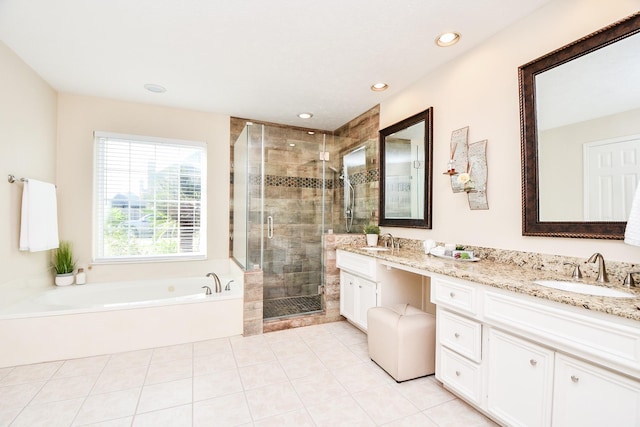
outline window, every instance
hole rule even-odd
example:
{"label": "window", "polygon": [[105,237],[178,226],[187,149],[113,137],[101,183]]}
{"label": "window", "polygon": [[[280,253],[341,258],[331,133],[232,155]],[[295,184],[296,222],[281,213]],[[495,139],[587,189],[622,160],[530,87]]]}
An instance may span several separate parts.
{"label": "window", "polygon": [[203,259],[206,255],[206,145],[201,142],[183,141],[95,132],[94,203],[94,260],[98,262],[148,260],[187,259]]}

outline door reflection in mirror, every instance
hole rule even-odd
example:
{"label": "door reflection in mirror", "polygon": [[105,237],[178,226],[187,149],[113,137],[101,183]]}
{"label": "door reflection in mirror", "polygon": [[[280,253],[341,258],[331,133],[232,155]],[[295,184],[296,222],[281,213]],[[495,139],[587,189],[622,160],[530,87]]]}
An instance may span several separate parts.
{"label": "door reflection in mirror", "polygon": [[422,204],[418,202],[424,198],[424,150],[423,146],[424,132],[422,124],[417,124],[386,138],[385,156],[386,160],[385,175],[385,205],[387,218],[423,218],[424,213]]}

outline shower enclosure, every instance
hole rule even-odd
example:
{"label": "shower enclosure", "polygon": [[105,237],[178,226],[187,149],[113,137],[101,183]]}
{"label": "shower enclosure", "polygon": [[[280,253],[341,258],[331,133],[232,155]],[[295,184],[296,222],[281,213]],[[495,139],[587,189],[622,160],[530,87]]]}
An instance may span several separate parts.
{"label": "shower enclosure", "polygon": [[322,237],[325,231],[325,212],[330,211],[326,205],[332,203],[334,182],[337,181],[336,166],[329,169],[327,151],[331,136],[294,128],[247,123],[233,146],[233,230],[232,255],[247,271],[263,269],[263,318],[279,318],[322,311],[322,286],[324,282],[324,267]]}

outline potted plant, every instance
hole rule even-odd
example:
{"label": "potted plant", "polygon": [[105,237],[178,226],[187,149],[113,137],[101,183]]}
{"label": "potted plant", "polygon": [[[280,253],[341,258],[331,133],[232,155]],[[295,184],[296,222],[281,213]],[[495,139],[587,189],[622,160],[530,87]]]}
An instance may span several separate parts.
{"label": "potted plant", "polygon": [[54,254],[53,267],[56,272],[55,284],[58,286],[65,286],[73,284],[74,280],[73,272],[77,263],[73,258],[73,252],[71,243],[67,241],[60,241],[58,249],[55,250]]}
{"label": "potted plant", "polygon": [[377,246],[378,239],[380,232],[380,228],[378,225],[374,224],[369,224],[365,226],[363,230],[366,236],[368,246]]}

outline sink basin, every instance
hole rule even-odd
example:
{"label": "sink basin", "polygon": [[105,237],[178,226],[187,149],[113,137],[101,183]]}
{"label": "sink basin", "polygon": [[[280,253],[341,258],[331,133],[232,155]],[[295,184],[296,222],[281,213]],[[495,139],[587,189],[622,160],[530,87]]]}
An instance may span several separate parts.
{"label": "sink basin", "polygon": [[632,298],[637,296],[635,294],[605,287],[586,284],[582,283],[553,280],[540,280],[533,282],[539,285],[555,289],[588,295],[612,297],[617,298]]}
{"label": "sink basin", "polygon": [[389,251],[389,249],[388,248],[380,247],[370,247],[366,246],[368,247],[363,247],[362,249],[376,252],[379,251]]}

